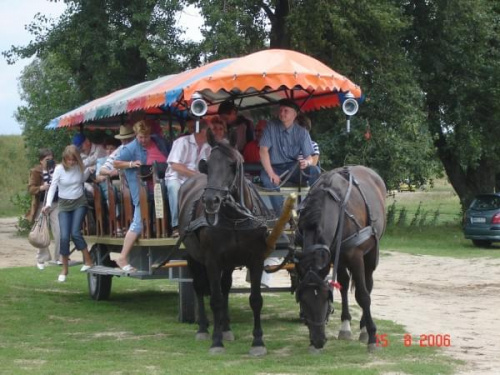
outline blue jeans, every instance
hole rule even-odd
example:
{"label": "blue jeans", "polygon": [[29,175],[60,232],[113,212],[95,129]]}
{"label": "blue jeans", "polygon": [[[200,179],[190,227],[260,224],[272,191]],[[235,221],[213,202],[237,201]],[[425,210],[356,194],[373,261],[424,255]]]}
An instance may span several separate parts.
{"label": "blue jeans", "polygon": [[[307,175],[301,178],[306,181],[310,187],[319,177],[321,171],[317,166],[309,166],[302,171]],[[280,177],[284,172],[292,170],[298,162],[288,162],[290,163],[276,164],[272,164],[273,171]],[[282,196],[277,195],[269,196],[274,211],[277,216],[281,215],[284,199]],[[263,188],[272,189],[275,191],[281,191],[278,187],[272,183],[266,171],[262,168],[261,175],[261,181]],[[299,184],[301,176],[300,175],[301,171],[298,166],[288,180],[290,182]]]}
{"label": "blue jeans", "polygon": [[70,252],[70,239],[72,239],[77,250],[81,251],[87,248],[87,244],[84,239],[81,232],[81,228],[87,209],[86,205],[71,211],[59,211],[60,240],[60,254],[64,256],[69,256]]}
{"label": "blue jeans", "polygon": [[178,196],[181,183],[178,179],[173,179],[171,180],[166,180],[166,184],[169,204],[170,211],[171,215],[172,227],[173,228],[178,226]]}

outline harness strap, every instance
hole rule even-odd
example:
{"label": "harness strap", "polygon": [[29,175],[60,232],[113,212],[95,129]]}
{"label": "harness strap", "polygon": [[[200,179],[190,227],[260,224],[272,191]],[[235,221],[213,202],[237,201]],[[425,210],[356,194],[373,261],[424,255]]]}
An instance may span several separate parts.
{"label": "harness strap", "polygon": [[342,237],[344,222],[344,216],[345,218],[344,212],[352,190],[352,175],[349,171],[348,166],[344,169],[348,174],[348,188],[343,200],[342,201],[340,207],[340,213],[339,224],[337,227],[336,236],[335,234],[336,241],[335,246],[334,265],[333,270],[332,279],[335,283],[336,280],[340,253],[342,241]]}
{"label": "harness strap", "polygon": [[356,247],[368,240],[374,234],[374,230],[372,226],[368,226],[356,232],[342,241],[341,248],[341,252],[346,250],[350,248]]}

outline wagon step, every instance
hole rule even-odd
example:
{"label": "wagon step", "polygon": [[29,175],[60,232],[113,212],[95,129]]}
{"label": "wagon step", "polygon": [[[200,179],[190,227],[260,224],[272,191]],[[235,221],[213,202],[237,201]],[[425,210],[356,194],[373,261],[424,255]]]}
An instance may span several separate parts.
{"label": "wagon step", "polygon": [[99,266],[94,266],[85,272],[87,272],[87,273],[104,275],[123,276],[133,276],[138,277],[150,275],[148,271],[140,271],[128,272],[124,271],[119,268],[116,268],[103,266],[97,265]]}

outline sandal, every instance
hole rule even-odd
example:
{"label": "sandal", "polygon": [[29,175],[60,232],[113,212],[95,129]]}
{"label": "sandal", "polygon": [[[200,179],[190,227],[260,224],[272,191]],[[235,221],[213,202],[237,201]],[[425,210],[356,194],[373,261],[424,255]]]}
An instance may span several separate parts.
{"label": "sandal", "polygon": [[116,231],[116,237],[120,238],[124,237],[123,231],[119,228],[117,228]]}
{"label": "sandal", "polygon": [[129,264],[125,265],[124,267],[120,267],[121,270],[128,273],[136,272],[137,271],[134,267]]}

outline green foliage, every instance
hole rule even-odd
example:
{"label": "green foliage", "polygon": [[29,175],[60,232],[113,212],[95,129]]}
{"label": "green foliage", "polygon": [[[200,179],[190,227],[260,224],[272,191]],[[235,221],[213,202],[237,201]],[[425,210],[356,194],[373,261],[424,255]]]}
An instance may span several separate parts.
{"label": "green foliage", "polygon": [[426,93],[426,123],[433,137],[439,156],[454,187],[460,197],[463,207],[467,206],[474,195],[480,192],[492,192],[495,186],[495,175],[500,171],[498,134],[497,129],[500,118],[500,39],[498,32],[500,17],[500,9],[497,3],[486,0],[480,0],[472,2],[465,0],[432,0],[430,1],[409,1],[405,7],[406,13],[413,20],[406,39],[406,47],[415,66],[420,71],[418,78],[421,89]]}
{"label": "green foliage", "polygon": [[29,174],[29,165],[26,159],[25,145],[22,136],[10,135],[8,136],[0,136],[0,176],[3,176],[0,180],[0,211],[0,217],[10,217],[18,215],[24,215],[28,210],[25,205],[19,206],[15,204],[17,195],[23,196],[27,191],[27,186]]}
{"label": "green foliage", "polygon": [[45,127],[49,121],[62,113],[70,110],[81,103],[82,98],[68,71],[64,70],[64,66],[56,55],[51,55],[42,60],[36,59],[25,68],[20,79],[21,97],[26,104],[18,107],[15,115],[17,121],[21,124],[26,145],[28,161],[30,165],[38,164],[38,150],[45,147],[52,148],[56,160],[60,160],[60,156],[65,146],[69,144],[71,140],[69,133],[65,131],[46,131]]}
{"label": "green foliage", "polygon": [[224,58],[239,56],[264,49],[267,33],[265,29],[266,17],[262,7],[263,1],[253,0],[254,1],[242,0],[208,0],[194,1],[190,0],[186,3],[194,4],[199,8],[202,15],[204,17],[205,23],[201,31],[204,39],[199,47],[205,61],[212,61]]}
{"label": "green foliage", "polygon": [[[346,164],[363,164],[378,170],[390,189],[406,178],[421,184],[441,173],[443,165],[464,207],[476,193],[493,190],[500,167],[496,126],[500,119],[500,37],[498,33],[500,7],[492,1],[444,0],[417,1],[369,0],[308,1],[294,0],[165,0],[161,1],[67,0],[68,9],[59,20],[52,21],[39,14],[29,28],[35,38],[28,46],[14,47],[3,53],[11,62],[18,58],[37,56],[34,65],[24,73],[21,83],[27,106],[19,109],[17,118],[24,128],[30,161],[42,142],[58,150],[69,140],[67,135],[44,135],[42,129],[47,121],[85,102],[113,91],[155,77],[179,71],[203,62],[245,54],[270,46],[274,48],[291,48],[315,57],[360,85],[365,96],[359,114],[352,119],[352,133],[344,133],[345,118],[338,109],[312,113],[313,137],[321,145],[322,166],[327,169]],[[187,4],[196,4],[205,21],[202,31],[204,38],[200,44],[182,41],[182,31],[175,27],[176,13]],[[44,108],[44,94],[48,99]]]}
{"label": "green foliage", "polygon": [[[322,152],[321,159],[324,168],[329,169],[347,164],[361,164],[369,166],[378,171],[391,189],[405,178],[423,182],[437,173],[439,168],[430,136],[425,126],[422,91],[418,85],[416,72],[401,43],[402,36],[409,24],[408,18],[402,15],[398,4],[384,0],[354,2],[347,0],[336,1],[300,2],[293,10],[289,20],[293,47],[315,57],[361,86],[366,97],[358,113],[351,121],[351,133],[345,133],[345,117],[338,109],[311,114],[314,129],[313,134],[320,146]],[[369,132],[369,141],[364,135]]]}
{"label": "green foliage", "polygon": [[31,206],[31,196],[26,190],[25,192],[21,192],[14,194],[14,196],[10,198],[10,201],[15,208],[17,212],[20,212],[21,214],[18,218],[18,222],[17,227],[19,235],[26,235],[31,229],[32,224],[25,218],[25,213],[29,211]]}
{"label": "green foliage", "polygon": [[388,227],[394,224],[395,220],[396,208],[396,201],[393,201],[389,206],[387,209],[386,222]]}

